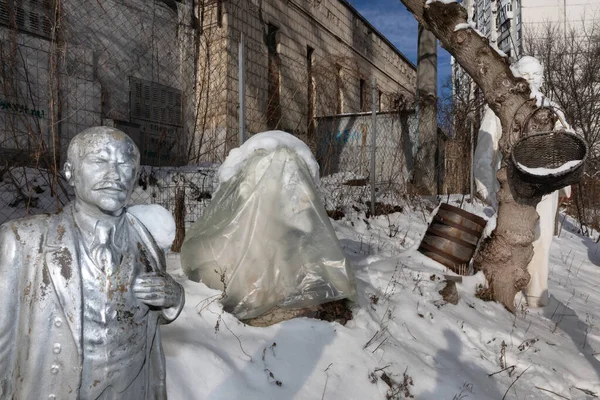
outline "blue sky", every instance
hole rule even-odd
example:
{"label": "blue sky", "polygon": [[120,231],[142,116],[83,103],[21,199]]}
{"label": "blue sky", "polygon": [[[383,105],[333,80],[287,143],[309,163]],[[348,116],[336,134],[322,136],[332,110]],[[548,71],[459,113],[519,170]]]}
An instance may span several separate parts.
{"label": "blue sky", "polygon": [[[370,23],[384,35],[406,56],[416,65],[417,59],[417,30],[418,24],[413,16],[399,0],[348,0]],[[450,54],[438,46],[438,92],[440,94],[444,83],[451,74],[450,59]]]}

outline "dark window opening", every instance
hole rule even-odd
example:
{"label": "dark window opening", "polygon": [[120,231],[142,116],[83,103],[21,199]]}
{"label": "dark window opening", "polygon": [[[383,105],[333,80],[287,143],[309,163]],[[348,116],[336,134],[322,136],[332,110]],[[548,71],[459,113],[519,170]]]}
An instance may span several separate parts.
{"label": "dark window opening", "polygon": [[217,21],[217,25],[219,28],[222,27],[223,6],[222,1],[223,0],[218,0],[217,3],[217,17],[216,15]]}
{"label": "dark window opening", "polygon": [[360,111],[363,112],[367,111],[366,86],[366,82],[364,79],[360,79],[359,84],[359,103]]}
{"label": "dark window opening", "polygon": [[277,50],[277,40],[278,28],[272,24],[268,24],[266,42],[268,53],[268,75],[267,124],[269,129],[274,129],[278,128],[281,120],[280,91],[280,59]]}
{"label": "dark window opening", "polygon": [[313,135],[315,130],[314,124],[315,110],[315,91],[313,79],[313,56],[314,50],[311,46],[307,46],[307,110],[307,133],[310,138]]}

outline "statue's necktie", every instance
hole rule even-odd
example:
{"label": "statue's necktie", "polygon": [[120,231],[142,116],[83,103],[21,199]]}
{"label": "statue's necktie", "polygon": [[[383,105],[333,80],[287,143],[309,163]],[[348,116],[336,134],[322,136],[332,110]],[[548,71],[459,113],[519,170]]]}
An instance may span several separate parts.
{"label": "statue's necktie", "polygon": [[113,227],[109,224],[98,222],[96,228],[95,245],[92,250],[92,257],[97,266],[108,275],[112,275],[116,269],[117,265],[116,263],[118,259],[116,252],[112,244]]}

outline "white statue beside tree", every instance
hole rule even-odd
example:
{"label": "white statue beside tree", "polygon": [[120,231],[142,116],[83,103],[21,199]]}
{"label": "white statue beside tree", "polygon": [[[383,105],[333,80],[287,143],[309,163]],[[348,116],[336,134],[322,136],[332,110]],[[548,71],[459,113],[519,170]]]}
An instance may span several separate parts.
{"label": "white statue beside tree", "polygon": [[[535,239],[533,243],[533,257],[529,263],[527,269],[531,277],[527,287],[524,292],[529,306],[536,307],[546,306],[548,299],[548,271],[550,247],[554,231],[556,212],[559,202],[559,197],[570,197],[570,185],[561,190],[545,195],[537,205],[536,210],[540,217],[535,234]],[[502,135],[502,128],[501,121],[491,109],[486,105],[477,140],[474,158],[474,173],[477,195],[497,211],[498,205],[497,195],[500,188],[496,175],[501,166],[502,155],[499,150],[499,142]],[[533,92],[538,94],[543,83],[543,67],[539,61],[533,57],[524,56],[510,67],[514,75],[519,76],[527,80]],[[549,100],[543,99],[545,106],[556,107]],[[558,120],[556,128],[563,128]]]}
{"label": "white statue beside tree", "polygon": [[508,58],[491,47],[488,39],[474,29],[468,20],[468,13],[462,5],[454,1],[418,0],[400,0],[421,24],[439,39],[442,46],[449,52],[480,88],[488,104],[501,121],[502,135],[497,143],[503,158],[496,176],[500,187],[498,191],[498,215],[496,227],[490,238],[485,240],[474,260],[475,264],[482,269],[489,284],[489,295],[511,311],[515,310],[515,294],[527,288],[530,278],[527,268],[533,256],[533,245],[536,235],[538,216],[536,205],[541,199],[541,193],[524,196],[516,192],[515,188],[520,184],[516,167],[509,162],[513,147],[528,121],[529,131],[549,131],[555,124],[555,113],[547,109],[539,109],[536,95],[526,80],[513,74],[509,67]]}

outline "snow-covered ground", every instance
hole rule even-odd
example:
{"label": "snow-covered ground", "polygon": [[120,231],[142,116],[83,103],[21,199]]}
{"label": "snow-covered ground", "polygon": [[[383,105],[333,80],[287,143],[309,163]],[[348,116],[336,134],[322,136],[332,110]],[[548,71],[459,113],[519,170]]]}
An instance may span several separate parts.
{"label": "snow-covered ground", "polygon": [[[200,283],[188,281],[182,271],[176,253],[168,256],[169,270],[186,288],[186,308],[173,324],[162,327],[164,349],[166,354],[169,399],[276,399],[350,399],[365,400],[414,398],[419,399],[494,399],[596,399],[600,394],[600,247],[591,239],[577,235],[575,225],[567,218],[560,236],[552,243],[550,281],[551,304],[542,309],[521,308],[514,316],[495,303],[483,301],[474,296],[475,288],[484,282],[481,275],[465,278],[458,288],[461,297],[458,305],[445,304],[438,293],[443,287],[445,268],[416,251],[433,210],[424,202],[414,200],[403,206],[403,211],[371,218],[365,216],[369,195],[367,186],[349,186],[341,183],[357,177],[341,175],[322,178],[320,186],[327,210],[339,210],[347,216],[333,223],[337,234],[354,267],[357,280],[358,299],[353,308],[354,318],[345,325],[304,318],[283,322],[266,328],[246,326],[222,310],[218,300],[220,293]],[[21,186],[21,178],[28,177],[22,187],[39,198],[37,208],[48,202],[49,185],[44,179],[29,173],[11,177]],[[488,217],[491,210],[463,202],[463,196],[450,199],[469,211]],[[20,203],[13,208],[3,207],[0,217],[16,218],[25,207]],[[165,191],[161,183],[175,180],[169,175],[147,190]],[[213,187],[214,167],[208,175],[194,170],[189,173],[207,175],[207,188]],[[397,201],[384,191],[378,191],[378,201]],[[16,194],[0,185],[0,192],[14,201]],[[155,203],[156,197],[149,196],[143,203]],[[17,187],[5,178],[7,188]]]}
{"label": "snow-covered ground", "polygon": [[[186,307],[175,323],[161,328],[167,363],[168,394],[171,400],[206,399],[307,399],[451,399],[499,400],[504,399],[593,399],[600,395],[600,290],[600,253],[595,242],[570,231],[576,228],[567,220],[560,236],[552,244],[550,280],[551,303],[543,309],[521,308],[515,316],[496,303],[483,301],[474,296],[475,288],[484,282],[481,274],[465,278],[458,288],[460,299],[458,305],[446,304],[438,293],[443,287],[446,268],[415,251],[427,227],[430,210],[418,204],[404,207],[403,211],[368,219],[360,211],[333,223],[343,247],[353,262],[357,280],[358,300],[353,308],[354,318],[345,325],[306,318],[295,319],[264,328],[244,325],[222,309],[218,300],[220,293],[187,279],[181,270],[178,255],[168,255],[169,271],[186,289]],[[464,207],[484,216],[487,210],[464,203]]]}

